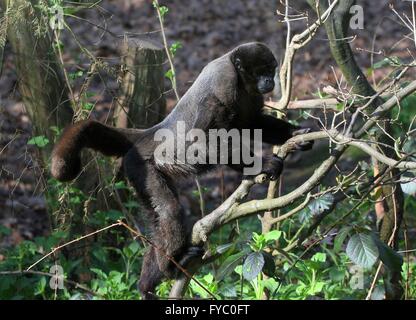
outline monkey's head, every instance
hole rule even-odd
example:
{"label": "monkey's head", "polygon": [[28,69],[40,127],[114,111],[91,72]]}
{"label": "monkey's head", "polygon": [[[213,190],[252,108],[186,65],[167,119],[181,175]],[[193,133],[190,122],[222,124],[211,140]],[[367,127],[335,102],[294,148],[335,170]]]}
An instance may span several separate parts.
{"label": "monkey's head", "polygon": [[278,64],[271,50],[264,44],[256,42],[240,45],[231,52],[231,60],[247,92],[254,95],[267,93],[273,90],[274,86],[274,76]]}

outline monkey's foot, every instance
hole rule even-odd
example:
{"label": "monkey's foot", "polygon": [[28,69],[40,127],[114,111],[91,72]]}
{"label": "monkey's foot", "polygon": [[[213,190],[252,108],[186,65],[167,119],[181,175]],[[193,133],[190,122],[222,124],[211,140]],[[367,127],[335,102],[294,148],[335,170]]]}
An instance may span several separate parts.
{"label": "monkey's foot", "polygon": [[198,258],[202,258],[203,255],[205,251],[202,247],[196,246],[189,246],[186,251],[182,256],[179,262],[179,263],[182,267],[186,267],[189,263],[190,261]]}
{"label": "monkey's foot", "polygon": [[[201,259],[204,253],[204,248],[197,246],[189,246],[191,247],[184,248],[182,253],[175,255],[174,259],[176,263],[169,262],[169,263],[165,268],[161,269],[164,274],[167,278],[173,279],[179,277],[177,276],[183,273],[183,269],[187,270],[187,269],[192,262],[197,261]],[[161,267],[160,263],[158,267]],[[180,267],[177,266],[178,263]]]}
{"label": "monkey's foot", "polygon": [[275,180],[281,175],[283,168],[283,160],[282,158],[275,155],[273,155],[268,161],[265,166],[262,172],[262,173],[266,174],[269,180]]}

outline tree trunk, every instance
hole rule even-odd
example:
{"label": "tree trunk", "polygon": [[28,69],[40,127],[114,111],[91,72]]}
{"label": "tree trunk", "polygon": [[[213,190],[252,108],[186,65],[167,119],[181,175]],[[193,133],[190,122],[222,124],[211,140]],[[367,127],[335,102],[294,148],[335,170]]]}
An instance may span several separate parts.
{"label": "tree trunk", "polygon": [[[62,68],[53,50],[51,38],[47,28],[43,34],[35,35],[33,21],[41,21],[35,7],[38,1],[16,0],[11,1],[1,0],[0,4],[4,10],[8,2],[12,13],[9,19],[13,21],[8,25],[7,36],[12,48],[18,77],[19,90],[27,112],[33,124],[33,135],[45,135],[51,142],[46,146],[45,151],[49,153],[52,146],[53,136],[52,125],[61,128],[72,121],[73,113],[70,102],[68,98],[68,91],[62,75]],[[25,19],[15,19],[15,11]]]}
{"label": "tree trunk", "polygon": [[124,74],[122,80],[120,94],[116,111],[117,127],[124,127],[147,128],[159,122],[164,118],[166,109],[166,103],[164,93],[164,74],[163,65],[165,61],[165,51],[162,45],[154,41],[147,38],[125,38],[122,47],[122,62],[124,66]]}

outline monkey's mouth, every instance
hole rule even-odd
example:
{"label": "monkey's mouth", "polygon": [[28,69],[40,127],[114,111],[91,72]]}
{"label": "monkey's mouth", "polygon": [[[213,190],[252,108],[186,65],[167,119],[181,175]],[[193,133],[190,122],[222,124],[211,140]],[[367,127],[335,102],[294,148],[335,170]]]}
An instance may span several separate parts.
{"label": "monkey's mouth", "polygon": [[265,94],[271,92],[274,88],[274,81],[273,83],[269,83],[262,85],[258,85],[257,88],[258,92],[262,94]]}
{"label": "monkey's mouth", "polygon": [[260,77],[259,81],[257,83],[257,91],[262,94],[264,94],[272,91],[274,87],[275,84],[273,78],[267,77]]}

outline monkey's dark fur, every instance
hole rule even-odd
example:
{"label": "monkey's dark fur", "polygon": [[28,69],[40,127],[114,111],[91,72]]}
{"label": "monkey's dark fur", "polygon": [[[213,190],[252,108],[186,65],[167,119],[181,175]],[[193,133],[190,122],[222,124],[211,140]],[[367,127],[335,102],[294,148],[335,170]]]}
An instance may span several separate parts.
{"label": "monkey's dark fur", "polygon": [[[154,141],[154,133],[162,127],[176,132],[177,121],[184,121],[187,130],[194,128],[203,129],[207,134],[209,129],[262,129],[263,142],[274,144],[281,144],[296,134],[307,132],[284,121],[262,113],[264,103],[262,94],[269,92],[275,87],[273,79],[277,65],[276,59],[268,47],[260,43],[248,43],[239,46],[206,66],[191,87],[181,99],[171,113],[160,123],[151,128],[144,130],[113,128],[91,120],[78,122],[66,129],[54,149],[52,157],[52,175],[62,181],[72,180],[77,176],[81,169],[80,153],[83,148],[90,148],[111,156],[123,157],[123,167],[129,182],[134,186],[141,201],[146,209],[146,214],[151,222],[151,238],[156,247],[160,248],[164,254],[151,246],[144,258],[139,287],[144,297],[149,298],[157,285],[164,276],[173,277],[177,271],[166,255],[173,257],[177,261],[184,261],[191,256],[200,253],[194,248],[189,248],[183,212],[173,182],[177,177],[192,174],[198,175],[210,169],[210,165],[192,165],[185,163],[169,165],[160,164],[154,160],[154,150],[160,142]],[[282,159],[273,156],[263,169],[272,179],[277,177],[282,169]],[[311,142],[299,145],[298,150],[305,150],[311,148]],[[229,165],[238,170],[242,170],[244,165]]]}

